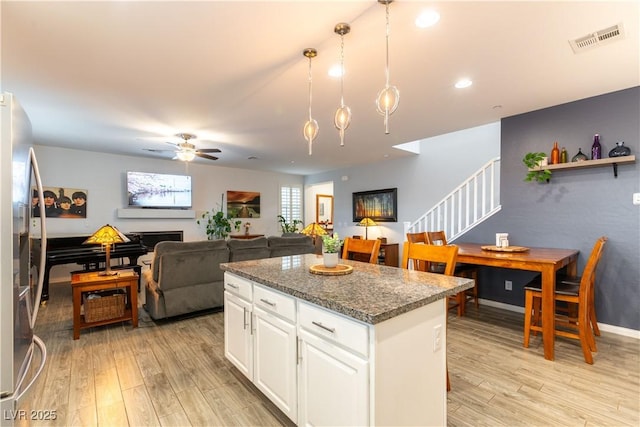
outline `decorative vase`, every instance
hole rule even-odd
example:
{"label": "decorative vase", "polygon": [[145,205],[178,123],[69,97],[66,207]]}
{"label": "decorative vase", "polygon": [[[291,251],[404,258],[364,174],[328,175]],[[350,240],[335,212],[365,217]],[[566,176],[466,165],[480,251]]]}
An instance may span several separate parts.
{"label": "decorative vase", "polygon": [[338,264],[339,256],[338,258],[338,253],[325,253],[327,252],[323,253],[323,262],[325,267],[330,268],[335,268]]}
{"label": "decorative vase", "polygon": [[624,141],[620,141],[616,142],[616,147],[612,149],[609,153],[609,157],[617,157],[626,156],[630,155],[630,148],[624,145]]}
{"label": "decorative vase", "polygon": [[560,153],[560,163],[567,163],[568,155],[567,151],[565,147],[563,147]]}
{"label": "decorative vase", "polygon": [[558,141],[554,142],[554,145],[551,152],[551,164],[556,164],[560,163],[560,151],[558,145]]}
{"label": "decorative vase", "polygon": [[584,161],[588,159],[586,155],[583,153],[582,152],[580,147],[579,150],[577,154],[572,158],[572,162],[575,162]]}

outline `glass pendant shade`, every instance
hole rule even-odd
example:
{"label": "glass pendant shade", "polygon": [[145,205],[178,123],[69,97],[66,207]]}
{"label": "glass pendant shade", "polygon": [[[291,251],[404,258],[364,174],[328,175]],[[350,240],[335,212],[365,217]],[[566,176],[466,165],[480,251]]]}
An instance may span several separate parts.
{"label": "glass pendant shade", "polygon": [[389,116],[396,111],[399,103],[399,93],[398,89],[394,86],[388,86],[381,90],[378,95],[376,102],[377,111],[386,118],[384,119],[385,129],[385,133],[388,134],[389,132]]}
{"label": "glass pendant shade", "polygon": [[337,109],[335,114],[334,121],[335,127],[339,130],[341,145],[342,147],[344,144],[344,132],[349,126],[351,122],[351,109],[347,106],[342,106]]}
{"label": "glass pendant shade", "polygon": [[312,145],[313,141],[317,136],[319,132],[319,126],[316,120],[312,118],[312,70],[311,59],[317,56],[317,50],[313,48],[308,48],[303,50],[303,55],[309,59],[308,78],[308,93],[309,99],[308,118],[303,127],[303,135],[308,144],[308,154],[312,156]]}
{"label": "glass pendant shade", "polygon": [[309,155],[312,155],[312,144],[313,140],[317,137],[319,130],[319,126],[316,120],[309,117],[309,119],[304,125],[303,130],[303,134],[308,143]]}
{"label": "glass pendant shade", "polygon": [[334,125],[339,130],[340,140],[340,145],[344,147],[344,142],[345,130],[349,127],[351,120],[351,111],[349,107],[345,105],[344,100],[344,35],[350,33],[350,25],[346,23],[340,23],[335,26],[334,31],[337,34],[341,37],[340,61],[341,73],[341,94],[340,105],[336,111],[334,118]]}
{"label": "glass pendant shade", "polygon": [[390,84],[389,57],[389,37],[390,33],[389,14],[389,4],[394,0],[378,0],[378,2],[385,5],[386,11],[386,62],[385,73],[386,81],[385,86],[378,94],[376,101],[377,110],[384,118],[385,134],[389,134],[389,116],[395,112],[399,104],[400,95],[398,89],[394,86]]}

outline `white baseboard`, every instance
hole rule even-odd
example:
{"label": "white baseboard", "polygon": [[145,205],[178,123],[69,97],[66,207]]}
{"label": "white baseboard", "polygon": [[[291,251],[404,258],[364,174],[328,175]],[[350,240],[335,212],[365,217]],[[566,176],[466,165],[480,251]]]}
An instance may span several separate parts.
{"label": "white baseboard", "polygon": [[[640,340],[640,331],[632,329],[621,327],[613,325],[605,324],[599,322],[598,325],[599,329],[602,331],[632,338]],[[513,305],[490,300],[483,299],[479,299],[480,304],[492,307],[494,307],[510,311],[524,314],[524,307],[517,306]]]}

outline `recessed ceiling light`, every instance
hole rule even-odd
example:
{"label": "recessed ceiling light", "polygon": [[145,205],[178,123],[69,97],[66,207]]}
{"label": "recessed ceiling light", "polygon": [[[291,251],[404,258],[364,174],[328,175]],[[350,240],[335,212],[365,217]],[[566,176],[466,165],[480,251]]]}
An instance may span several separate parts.
{"label": "recessed ceiling light", "polygon": [[440,15],[437,11],[433,10],[426,10],[417,17],[415,21],[415,25],[419,28],[427,28],[436,24],[440,19]]}
{"label": "recessed ceiling light", "polygon": [[455,83],[455,87],[460,89],[462,88],[466,88],[472,85],[472,81],[470,79],[464,78],[462,79],[461,79]]}
{"label": "recessed ceiling light", "polygon": [[328,73],[330,77],[338,78],[342,76],[342,68],[340,64],[335,64],[329,69]]}

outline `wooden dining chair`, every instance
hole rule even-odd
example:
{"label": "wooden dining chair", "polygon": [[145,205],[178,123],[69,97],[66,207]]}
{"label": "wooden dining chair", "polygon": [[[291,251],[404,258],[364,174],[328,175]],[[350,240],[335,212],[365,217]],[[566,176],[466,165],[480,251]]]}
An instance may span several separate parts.
{"label": "wooden dining chair", "polygon": [[362,239],[357,239],[346,237],[343,246],[342,259],[349,259],[377,264],[381,243],[379,239],[372,240]]}
{"label": "wooden dining chair", "polygon": [[[420,244],[407,241],[403,246],[403,255],[401,267],[407,269],[412,265],[416,270],[415,266],[424,263],[428,265],[435,263],[443,266],[440,273],[445,275],[452,276],[455,270],[456,260],[458,252],[458,247],[454,245],[440,246]],[[448,367],[447,363],[446,380],[447,391],[451,390]]]}
{"label": "wooden dining chair", "polygon": [[[417,232],[415,233],[406,233],[407,241],[413,243],[418,243],[427,244],[427,232]],[[427,271],[427,267],[426,264],[419,260],[414,260],[415,265],[415,269],[422,271]]]}
{"label": "wooden dining chair", "polygon": [[[554,296],[555,302],[561,301],[571,305],[577,305],[577,316],[572,315],[576,310],[569,310],[567,314],[555,313],[555,335],[579,340],[581,345],[586,363],[593,364],[592,352],[598,352],[592,327],[595,317],[594,290],[596,271],[607,238],[603,236],[596,241],[583,272],[578,286],[559,283],[556,286],[556,291]],[[524,335],[524,347],[528,349],[531,331],[535,333],[542,331],[541,318],[541,309],[542,293],[540,281],[535,279],[525,287],[525,312]]]}
{"label": "wooden dining chair", "polygon": [[[456,299],[456,303],[449,308],[458,307],[458,315],[463,316],[466,308],[466,302],[469,300],[473,300],[477,309],[479,308],[478,289],[478,267],[474,265],[457,263],[454,275],[461,277],[469,278],[474,280],[474,287],[461,293]],[[432,232],[426,232],[426,239],[428,244],[437,245],[446,245],[448,244],[445,231],[434,231]]]}

